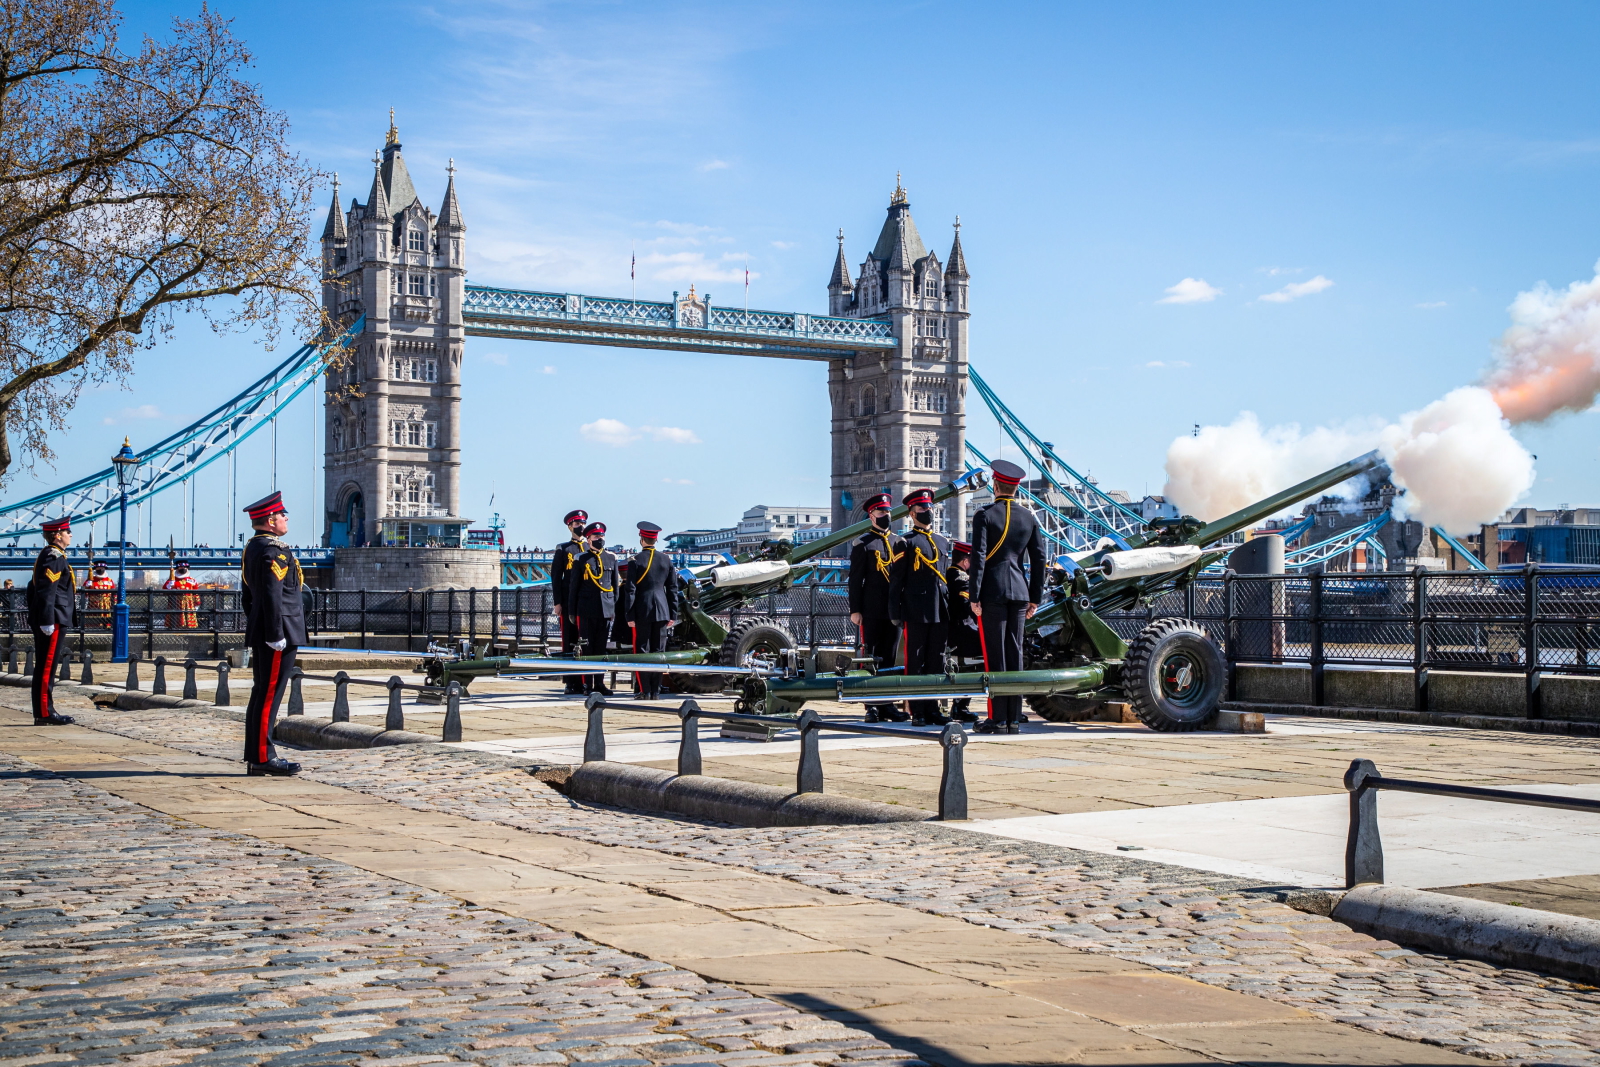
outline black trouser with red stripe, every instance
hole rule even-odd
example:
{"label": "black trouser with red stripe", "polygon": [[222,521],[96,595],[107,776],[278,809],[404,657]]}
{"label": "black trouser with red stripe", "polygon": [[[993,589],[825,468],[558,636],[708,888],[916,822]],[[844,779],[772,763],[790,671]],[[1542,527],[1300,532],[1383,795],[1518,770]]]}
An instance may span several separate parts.
{"label": "black trouser with red stripe", "polygon": [[[668,625],[666,620],[632,623],[633,652],[662,652],[666,650]],[[636,674],[636,684],[643,698],[653,700],[660,697],[663,676],[661,671],[641,671]]]}
{"label": "black trouser with red stripe", "polygon": [[[578,634],[582,644],[582,654],[592,656],[604,656],[608,650],[607,645],[613,623],[613,619],[597,614],[581,614],[577,617],[578,623]],[[604,680],[604,674],[573,675],[581,680],[585,693],[593,692],[601,686]]]}
{"label": "black trouser with red stripe", "polygon": [[[906,675],[943,675],[945,668],[945,649],[947,641],[948,623],[942,620],[937,622],[927,622],[907,621],[905,628]],[[915,717],[939,713],[938,700],[911,700],[908,708]]]}
{"label": "black trouser with red stripe", "polygon": [[[1021,670],[1024,632],[1028,602],[1012,600],[1000,600],[982,603],[983,614],[980,619],[986,656],[986,673]],[[1019,695],[989,697],[992,720],[998,723],[1020,723],[1023,718],[1023,697]]]}
{"label": "black trouser with red stripe", "polygon": [[31,685],[32,710],[35,720],[45,719],[54,713],[53,688],[61,657],[69,654],[66,646],[67,638],[63,627],[58,625],[49,636],[36,627],[32,628],[35,653],[35,667]]}
{"label": "black trouser with red stripe", "polygon": [[[578,622],[575,616],[568,615],[565,606],[558,604],[556,608],[561,638],[561,651],[563,658],[571,658],[580,652],[581,646]],[[584,675],[566,675],[561,677],[568,692],[581,692],[584,688]]]}
{"label": "black trouser with red stripe", "polygon": [[297,646],[287,645],[283,651],[275,651],[263,642],[250,645],[253,677],[253,684],[246,712],[245,761],[254,764],[265,763],[278,756],[272,742],[272,729],[283,695],[287,691],[296,658]]}
{"label": "black trouser with red stripe", "polygon": [[[863,615],[860,625],[861,644],[860,655],[865,656],[869,655],[875,658],[880,669],[897,665],[901,631],[889,618]],[[893,702],[874,702],[866,705],[867,709],[882,712],[895,710]]]}

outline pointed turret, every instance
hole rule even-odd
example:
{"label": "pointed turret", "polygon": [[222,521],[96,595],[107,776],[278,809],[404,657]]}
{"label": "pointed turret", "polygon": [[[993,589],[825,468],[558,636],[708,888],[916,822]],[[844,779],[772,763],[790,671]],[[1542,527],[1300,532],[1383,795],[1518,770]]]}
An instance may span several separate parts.
{"label": "pointed turret", "polygon": [[965,280],[969,278],[960,236],[961,224],[959,216],[956,216],[954,227],[954,239],[945,273],[948,278]]}
{"label": "pointed turret", "polygon": [[344,242],[347,238],[347,233],[343,211],[340,206],[340,184],[337,174],[334,174],[333,192],[329,210],[322,237],[326,241]]}
{"label": "pointed turret", "polygon": [[367,218],[387,222],[392,218],[384,185],[381,160],[375,153],[374,162],[374,177],[366,208]]}
{"label": "pointed turret", "polygon": [[843,248],[844,242],[844,235],[841,227],[837,235],[838,247],[835,263],[828,287],[830,292],[838,291],[843,292],[850,292],[854,286]]}
{"label": "pointed turret", "polygon": [[448,177],[447,188],[436,226],[438,230],[450,229],[463,232],[466,228],[458,203],[454,182],[456,170],[451,157],[447,171]]}
{"label": "pointed turret", "polygon": [[908,198],[897,172],[897,184],[887,211],[887,217],[873,250],[872,257],[890,269],[909,270],[915,262],[926,255],[926,249],[910,213]]}

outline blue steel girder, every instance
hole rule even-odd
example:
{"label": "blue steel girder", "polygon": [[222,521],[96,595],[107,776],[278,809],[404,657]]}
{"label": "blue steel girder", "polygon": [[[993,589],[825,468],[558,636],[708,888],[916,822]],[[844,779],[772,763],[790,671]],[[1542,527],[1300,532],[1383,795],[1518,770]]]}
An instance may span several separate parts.
{"label": "blue steel girder", "polygon": [[857,353],[892,350],[898,345],[889,322],[711,306],[703,322],[687,322],[674,303],[466,286],[463,314],[467,335],[476,336],[818,360],[852,359]]}
{"label": "blue steel girder", "polygon": [[[198,547],[176,547],[170,556],[167,547],[130,548],[126,550],[126,564],[130,569],[149,570],[168,567],[174,559],[188,560],[192,571],[236,570],[240,568],[241,549]],[[31,569],[41,546],[0,546],[0,570],[11,571]],[[334,550],[330,548],[296,548],[290,550],[305,570],[331,570],[334,562]],[[87,545],[74,545],[66,552],[70,565],[81,570],[89,567],[91,561]],[[94,548],[93,560],[106,563],[112,570],[117,567],[120,549]]]}

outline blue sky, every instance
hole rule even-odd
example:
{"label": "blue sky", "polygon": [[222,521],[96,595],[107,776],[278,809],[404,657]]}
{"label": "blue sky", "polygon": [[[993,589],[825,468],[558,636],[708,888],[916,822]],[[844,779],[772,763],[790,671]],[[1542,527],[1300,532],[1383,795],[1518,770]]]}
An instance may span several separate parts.
{"label": "blue sky", "polygon": [[[958,213],[971,274],[972,363],[1031,426],[1105,486],[1159,492],[1165,448],[1175,435],[1252,410],[1266,423],[1333,424],[1412,411],[1481,373],[1518,291],[1592,277],[1600,250],[1600,116],[1592,82],[1600,9],[1588,4],[1123,4],[810,3],[806,4],[248,3],[220,0],[254,50],[267,99],[288,113],[300,151],[363,198],[392,105],[418,191],[437,207],[452,156],[468,228],[469,279],[478,283],[626,296],[630,248],[640,255],[639,297],[662,299],[694,282],[718,303],[739,304],[748,262],[751,307],[822,311],[838,227],[853,266],[865,256],[900,170],[924,239],[944,257]],[[465,371],[464,513],[486,519],[491,492],[513,542],[551,544],[562,512],[580,505],[619,528],[647,518],[670,528],[727,524],[754,503],[821,505],[827,500],[827,407],[822,364],[470,339]],[[101,466],[125,433],[150,443],[231,394],[275,359],[244,338],[216,338],[196,327],[141,360],[129,387],[86,395],[54,471],[12,480],[9,498]],[[1577,415],[1517,432],[1540,458],[1535,503],[1600,504],[1595,415]],[[280,426],[279,483],[298,514],[310,518],[315,412],[304,402]],[[596,444],[577,427],[601,418],[689,429],[700,443]],[[200,486],[197,539],[227,541],[227,502],[220,471]],[[188,4],[128,3],[129,32],[156,31]],[[267,483],[265,434],[241,458],[241,504]],[[1205,301],[1161,302],[1185,278],[1221,291]],[[973,412],[968,433],[992,455],[998,438],[992,420]],[[154,510],[156,540],[181,531],[176,502]]]}

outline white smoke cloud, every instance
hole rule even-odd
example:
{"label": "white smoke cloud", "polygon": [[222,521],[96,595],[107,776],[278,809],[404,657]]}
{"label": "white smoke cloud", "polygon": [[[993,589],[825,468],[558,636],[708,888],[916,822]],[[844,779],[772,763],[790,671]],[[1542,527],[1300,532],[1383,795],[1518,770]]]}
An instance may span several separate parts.
{"label": "white smoke cloud", "polygon": [[1419,411],[1410,413],[1382,431],[1380,447],[1391,468],[1393,484],[1407,491],[1394,503],[1397,515],[1458,534],[1475,533],[1480,524],[1494,520],[1534,484],[1534,457],[1512,436],[1509,425],[1495,399],[1485,388],[1470,386],[1457,389]]}
{"label": "white smoke cloud", "polygon": [[1166,296],[1156,301],[1157,304],[1186,304],[1210,302],[1223,293],[1222,289],[1213,286],[1202,279],[1186,277],[1177,283],[1165,289]]}
{"label": "white smoke cloud", "polygon": [[1396,500],[1396,514],[1458,534],[1474,532],[1481,523],[1492,521],[1531,487],[1534,475],[1533,458],[1513,436],[1492,395],[1482,387],[1463,387],[1391,424],[1371,423],[1302,432],[1297,425],[1263,428],[1253,413],[1242,413],[1231,425],[1204,427],[1198,435],[1176,438],[1168,448],[1166,495],[1185,512],[1210,522],[1377,447],[1391,470],[1391,481],[1406,492]]}
{"label": "white smoke cloud", "polygon": [[1554,290],[1544,284],[1518,295],[1509,308],[1512,322],[1497,345],[1495,362],[1483,380],[1505,415],[1513,424],[1541,421],[1563,411],[1583,411],[1592,406],[1600,389],[1600,263],[1595,278],[1571,284],[1566,290]]}
{"label": "white smoke cloud", "polygon": [[1277,303],[1287,303],[1305,296],[1318,293],[1332,287],[1335,283],[1321,274],[1305,282],[1291,283],[1274,292],[1261,295],[1258,300]]}

